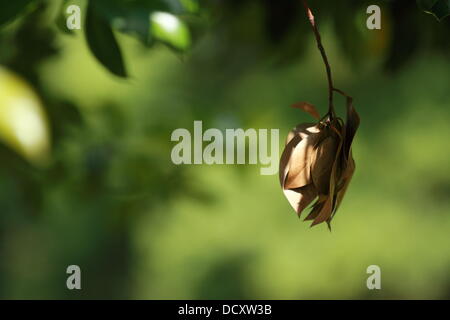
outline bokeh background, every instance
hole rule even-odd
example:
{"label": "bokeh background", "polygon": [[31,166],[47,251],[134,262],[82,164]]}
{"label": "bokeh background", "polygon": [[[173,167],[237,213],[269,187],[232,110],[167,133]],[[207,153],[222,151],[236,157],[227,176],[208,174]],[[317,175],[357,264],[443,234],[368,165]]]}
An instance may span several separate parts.
{"label": "bokeh background", "polygon": [[[124,1],[95,0],[92,41],[84,28],[69,33],[64,26],[68,4],[79,4],[84,22],[88,1],[1,1],[0,28],[0,140],[0,298],[7,299],[442,299],[450,298],[450,175],[448,138],[450,134],[450,19],[434,8],[441,21],[413,1],[311,1],[330,62],[336,86],[352,95],[362,121],[353,146],[357,170],[330,233],[324,224],[313,228],[298,219],[284,197],[277,176],[260,176],[259,165],[204,165],[176,166],[170,160],[172,130],[179,128],[193,129],[193,120],[202,120],[205,128],[280,128],[280,155],[289,128],[309,120],[308,115],[288,106],[297,101],[310,101],[325,113],[327,101],[325,70],[299,0]],[[10,122],[28,123],[30,117],[50,133],[42,148],[21,145]],[[36,109],[31,117],[25,111],[11,116],[12,101],[21,98],[21,91],[13,88],[26,84],[34,92]],[[82,291],[66,289],[67,265],[78,264],[82,271]],[[382,290],[368,290],[366,268],[373,263],[382,267]],[[367,5],[381,5],[382,30],[366,29]],[[171,28],[148,18],[155,11],[171,14]],[[344,111],[344,100],[336,97],[341,115]],[[437,1],[418,1],[432,5]]]}

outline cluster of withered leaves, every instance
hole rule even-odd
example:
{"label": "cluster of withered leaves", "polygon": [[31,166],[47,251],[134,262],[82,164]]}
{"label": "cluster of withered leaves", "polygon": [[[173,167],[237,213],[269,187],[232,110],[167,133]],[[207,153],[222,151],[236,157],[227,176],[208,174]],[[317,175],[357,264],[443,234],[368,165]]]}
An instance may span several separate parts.
{"label": "cluster of withered leaves", "polygon": [[317,199],[311,206],[311,210],[305,220],[313,220],[312,226],[326,221],[331,230],[330,223],[341,202],[355,170],[355,163],[352,156],[351,145],[360,121],[359,116],[353,106],[351,97],[347,96],[347,118],[345,124],[342,119],[328,114],[322,121],[319,114],[314,106],[304,102],[293,105],[293,107],[300,108],[320,121],[316,123],[304,123],[300,124],[290,132],[287,138],[285,147],[280,160],[279,178],[284,193],[290,203],[299,216],[308,205]]}

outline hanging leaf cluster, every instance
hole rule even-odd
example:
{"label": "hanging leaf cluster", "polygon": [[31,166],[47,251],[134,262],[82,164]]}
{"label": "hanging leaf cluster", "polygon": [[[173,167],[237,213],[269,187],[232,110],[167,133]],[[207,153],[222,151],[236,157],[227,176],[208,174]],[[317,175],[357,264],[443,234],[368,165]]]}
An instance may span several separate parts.
{"label": "hanging leaf cluster", "polygon": [[300,217],[304,209],[316,199],[312,206],[310,211],[305,220],[313,220],[312,226],[324,222],[330,223],[343,198],[355,170],[355,164],[352,154],[351,145],[360,121],[357,113],[353,106],[352,97],[347,97],[347,118],[345,123],[338,117],[334,118],[328,117],[324,120],[319,120],[319,114],[314,106],[308,103],[299,103],[292,106],[304,110],[320,121],[316,123],[302,123],[295,127],[288,135],[285,148],[282,154],[280,162],[280,182],[284,193],[289,202]]}
{"label": "hanging leaf cluster", "polygon": [[[306,13],[316,39],[317,45],[326,68],[328,82],[329,104],[328,111],[322,119],[314,105],[306,102],[300,102],[292,106],[301,109],[317,119],[318,123],[303,123],[296,126],[288,135],[285,148],[280,159],[279,176],[281,186],[286,197],[300,218],[301,213],[312,203],[311,209],[305,220],[312,220],[312,226],[326,222],[331,231],[331,222],[344,196],[353,175],[355,167],[351,146],[360,122],[359,116],[353,106],[353,98],[338,89],[334,88],[332,78],[331,70],[313,14],[306,1],[302,0]],[[347,111],[346,122],[336,115],[333,103],[333,92],[338,92],[346,97]]]}

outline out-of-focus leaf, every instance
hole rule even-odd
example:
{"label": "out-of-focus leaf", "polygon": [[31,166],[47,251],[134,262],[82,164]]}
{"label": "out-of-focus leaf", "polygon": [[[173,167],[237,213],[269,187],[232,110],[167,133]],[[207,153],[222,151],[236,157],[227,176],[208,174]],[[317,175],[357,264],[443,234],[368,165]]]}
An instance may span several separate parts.
{"label": "out-of-focus leaf", "polygon": [[111,1],[100,0],[95,4],[105,20],[109,21],[110,25],[116,30],[120,32],[126,33],[140,40],[144,45],[148,45],[149,33],[149,23],[148,16],[151,11],[154,10],[150,5],[157,6],[158,2],[141,3],[137,2],[123,3],[117,0]]}
{"label": "out-of-focus leaf", "polygon": [[[98,12],[112,25],[114,29],[120,32],[126,33],[138,39],[143,44],[147,46],[152,44],[150,33],[150,24],[149,15],[153,12],[157,11],[168,12],[173,12],[171,9],[171,4],[164,0],[154,0],[150,1],[146,0],[134,0],[130,1],[118,0],[95,0],[95,5]],[[178,0],[172,0],[179,5],[180,10],[182,7]]]}
{"label": "out-of-focus leaf", "polygon": [[31,162],[37,164],[42,163],[48,156],[50,145],[50,139],[47,118],[44,110],[39,99],[33,90],[23,79],[11,72],[1,67],[0,68],[0,139],[6,144]]}
{"label": "out-of-focus leaf", "polygon": [[143,12],[131,12],[125,17],[117,17],[112,20],[112,26],[117,30],[135,37],[139,40],[145,45],[149,44],[148,43],[149,35],[149,22],[147,18],[148,15]]}
{"label": "out-of-focus leaf", "polygon": [[446,17],[450,15],[450,1],[446,0],[417,0],[418,6],[425,12],[433,15],[440,21],[444,19]]}
{"label": "out-of-focus leaf", "polygon": [[32,0],[11,0],[9,1],[2,1],[1,5],[0,14],[0,26],[8,22],[17,16],[31,1]]}
{"label": "out-of-focus leaf", "polygon": [[85,34],[88,45],[91,51],[101,64],[114,74],[120,77],[127,77],[127,74],[120,47],[118,43],[111,27],[107,20],[96,12],[96,7],[90,2],[86,13]]}
{"label": "out-of-focus leaf", "polygon": [[199,9],[199,4],[197,0],[179,0],[182,5],[186,11],[191,12],[197,12]]}
{"label": "out-of-focus leaf", "polygon": [[199,4],[198,0],[162,0],[162,2],[166,4],[168,8],[164,9],[160,9],[156,11],[161,11],[170,12],[174,14],[193,13],[197,12],[199,9]]}
{"label": "out-of-focus leaf", "polygon": [[[366,44],[366,39],[364,39],[364,32],[367,34],[367,31],[362,31],[358,26],[362,26],[367,30],[365,20],[367,17],[364,11],[359,8],[355,8],[351,6],[338,6],[334,12],[333,16],[334,20],[334,27],[335,35],[338,40],[338,42],[346,57],[350,60],[353,65],[358,65],[367,55],[361,52]],[[355,20],[359,18],[357,12],[361,12],[361,16],[362,20],[355,22]]]}
{"label": "out-of-focus leaf", "polygon": [[150,16],[150,23],[151,33],[155,39],[159,40],[165,43],[178,50],[184,51],[184,50],[188,49],[191,43],[191,39],[189,30],[185,23],[176,16],[166,12],[161,12],[153,12]]}
{"label": "out-of-focus leaf", "polygon": [[[143,0],[134,0],[130,1],[118,0],[96,0],[95,3],[96,12],[111,24],[115,30],[128,34],[137,38],[145,45],[149,46],[153,44],[155,39],[161,41],[178,50],[185,50],[190,44],[190,32],[183,22],[177,16],[177,14],[185,14],[197,12],[199,8],[198,1],[194,0],[155,0],[151,1]],[[153,24],[152,14],[156,14],[154,23]],[[172,26],[178,27],[173,31]]]}

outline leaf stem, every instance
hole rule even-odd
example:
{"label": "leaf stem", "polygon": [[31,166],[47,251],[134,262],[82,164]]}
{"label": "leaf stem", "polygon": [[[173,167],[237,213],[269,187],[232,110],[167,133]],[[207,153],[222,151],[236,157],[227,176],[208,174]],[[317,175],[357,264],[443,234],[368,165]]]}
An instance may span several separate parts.
{"label": "leaf stem", "polygon": [[335,117],[335,113],[333,101],[333,93],[334,89],[333,85],[331,69],[326,55],[325,50],[322,44],[321,37],[313,14],[311,10],[308,5],[306,0],[302,0],[303,5],[306,11],[306,13],[310,23],[316,39],[317,46],[321,54],[326,70],[328,82],[328,99],[329,105],[328,114],[331,118]]}

